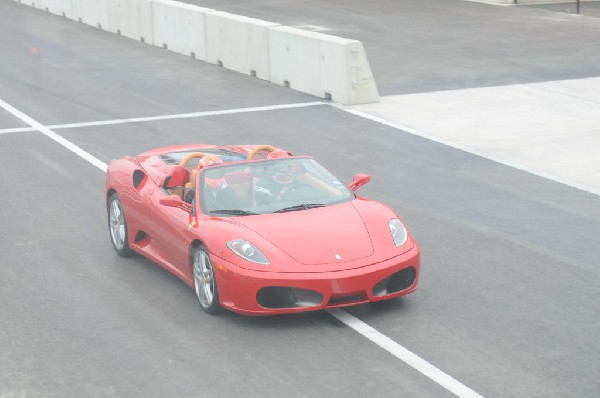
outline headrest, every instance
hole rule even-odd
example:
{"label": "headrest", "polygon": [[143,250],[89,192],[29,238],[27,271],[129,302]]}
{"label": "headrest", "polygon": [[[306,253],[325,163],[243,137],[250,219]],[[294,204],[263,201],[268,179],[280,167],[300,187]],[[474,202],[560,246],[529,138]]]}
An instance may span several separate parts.
{"label": "headrest", "polygon": [[278,158],[289,157],[290,155],[288,152],[284,151],[273,151],[268,154],[268,158],[271,159]]}
{"label": "headrest", "polygon": [[187,181],[188,183],[189,177],[189,172],[183,167],[178,165],[174,167],[168,180],[165,188],[171,188],[184,186]]}
{"label": "headrest", "polygon": [[208,154],[210,155],[206,155],[199,160],[198,167],[199,169],[204,167],[214,165],[221,164],[223,163],[222,159],[218,156]]}

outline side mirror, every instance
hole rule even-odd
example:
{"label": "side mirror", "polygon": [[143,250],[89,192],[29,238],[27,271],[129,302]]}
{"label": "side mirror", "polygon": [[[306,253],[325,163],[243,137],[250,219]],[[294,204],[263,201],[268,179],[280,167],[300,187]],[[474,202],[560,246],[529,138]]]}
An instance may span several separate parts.
{"label": "side mirror", "polygon": [[368,183],[371,179],[370,175],[364,174],[356,174],[353,179],[353,180],[349,185],[348,187],[353,191],[355,191],[362,186]]}
{"label": "side mirror", "polygon": [[179,208],[191,214],[193,209],[191,205],[183,201],[179,196],[175,195],[172,195],[158,199],[160,204],[168,207],[172,207]]}

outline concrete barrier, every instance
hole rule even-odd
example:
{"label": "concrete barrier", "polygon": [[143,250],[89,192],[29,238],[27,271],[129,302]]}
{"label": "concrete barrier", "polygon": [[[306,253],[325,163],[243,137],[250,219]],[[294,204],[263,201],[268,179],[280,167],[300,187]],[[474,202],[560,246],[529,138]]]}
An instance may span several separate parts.
{"label": "concrete barrier", "polygon": [[[523,5],[542,4],[565,3],[576,3],[576,0],[471,0],[474,1],[486,3],[492,3],[504,5]],[[588,2],[600,1],[600,0],[581,0],[581,3]]]}
{"label": "concrete barrier", "polygon": [[284,26],[274,23],[187,4],[171,0],[14,0],[20,3],[32,6],[128,37],[221,66],[303,92],[344,104],[360,104],[380,101],[378,92],[362,42]]}
{"label": "concrete barrier", "polygon": [[[35,7],[49,12],[58,15],[96,27],[106,27],[108,23],[107,14],[107,0],[31,0],[31,4]],[[27,3],[26,1],[20,1]]]}
{"label": "concrete barrier", "polygon": [[107,0],[108,10],[108,23],[107,30],[124,36],[133,39],[149,43],[153,43],[152,8],[152,2],[148,0]]}
{"label": "concrete barrier", "polygon": [[270,80],[268,43],[269,37],[269,28],[279,26],[279,24],[224,12],[215,12],[206,15],[207,62],[219,65],[229,69],[257,77],[264,80]]}
{"label": "concrete barrier", "polygon": [[215,10],[169,0],[152,0],[153,36],[153,44],[181,54],[188,55],[201,60],[206,60],[205,15]]}
{"label": "concrete barrier", "polygon": [[108,26],[108,7],[107,0],[71,0],[72,6],[73,19],[77,20],[85,24],[106,30]]}
{"label": "concrete barrier", "polygon": [[45,10],[53,14],[62,15],[68,18],[73,18],[72,7],[71,0],[31,0],[31,4],[40,9]]}
{"label": "concrete barrier", "polygon": [[345,104],[359,104],[379,101],[378,91],[362,43],[358,41],[284,26],[270,28],[269,43],[271,82],[320,97],[329,98],[333,101]]}

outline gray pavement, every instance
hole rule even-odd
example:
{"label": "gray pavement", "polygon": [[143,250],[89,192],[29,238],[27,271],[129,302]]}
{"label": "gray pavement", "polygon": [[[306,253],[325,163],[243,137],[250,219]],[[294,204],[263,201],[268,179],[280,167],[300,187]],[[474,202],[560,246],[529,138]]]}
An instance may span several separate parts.
{"label": "gray pavement", "polygon": [[[186,119],[55,130],[59,134],[104,161],[158,146],[190,142],[271,143],[298,153],[312,154],[346,182],[357,172],[370,173],[374,180],[359,193],[388,203],[400,212],[423,248],[422,286],[413,295],[387,303],[356,307],[348,311],[484,396],[489,397],[597,397],[600,387],[598,375],[600,358],[597,288],[600,284],[598,237],[600,233],[600,197],[322,104],[308,108]],[[0,322],[0,396],[123,397],[206,396],[390,396],[449,397],[453,395],[325,313],[252,319],[228,313],[214,318],[200,312],[192,291],[172,275],[142,258],[125,260],[115,255],[108,240],[103,199],[103,173],[38,132],[0,133],[0,182],[6,187],[0,211]],[[0,60],[0,98],[45,124],[65,123],[311,101],[310,97],[94,29],[7,1],[0,0]],[[0,111],[0,130],[22,126],[22,122]],[[422,5],[406,3],[404,20],[422,17]],[[375,3],[365,12],[382,15],[393,3]],[[322,8],[343,11],[359,3],[327,3]],[[578,78],[595,76],[594,57],[581,67],[589,72]],[[414,85],[434,93],[448,87],[431,83],[432,92],[423,81]],[[247,2],[249,9],[264,9],[278,3]],[[561,80],[572,73],[559,63],[555,69]],[[408,94],[391,83],[387,94]],[[465,10],[479,10],[482,4],[466,3]],[[535,26],[542,14],[527,14]],[[296,9],[290,6],[288,18],[297,18]],[[537,29],[553,31],[546,24]]]}

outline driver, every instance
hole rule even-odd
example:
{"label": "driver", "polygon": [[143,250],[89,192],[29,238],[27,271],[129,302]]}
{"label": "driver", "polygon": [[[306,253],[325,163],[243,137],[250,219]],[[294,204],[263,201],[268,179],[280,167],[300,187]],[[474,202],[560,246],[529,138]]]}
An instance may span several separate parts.
{"label": "driver", "polygon": [[293,164],[277,164],[268,174],[259,181],[257,183],[255,187],[255,194],[257,205],[261,206],[285,198],[294,182]]}

